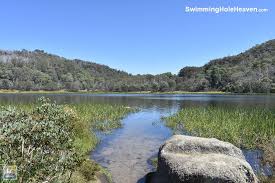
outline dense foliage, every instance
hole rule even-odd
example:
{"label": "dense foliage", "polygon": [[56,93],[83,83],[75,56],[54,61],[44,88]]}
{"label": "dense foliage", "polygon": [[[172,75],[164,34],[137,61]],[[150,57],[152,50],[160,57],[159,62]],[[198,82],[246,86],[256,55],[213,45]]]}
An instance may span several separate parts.
{"label": "dense foliage", "polygon": [[50,91],[63,89],[73,91],[83,90],[94,91],[113,91],[117,92],[146,91],[160,92],[171,91],[206,91],[213,90],[246,93],[250,92],[259,93],[264,93],[275,92],[275,40],[271,40],[263,44],[256,46],[249,50],[236,56],[227,57],[211,61],[202,67],[186,67],[180,70],[177,76],[170,73],[165,73],[157,75],[132,75],[128,73],[110,68],[106,66],[90,62],[78,60],[70,60],[54,55],[46,53],[41,50],[29,51],[25,50],[19,51],[0,51],[0,89],[35,90],[48,90]]}
{"label": "dense foliage", "polygon": [[264,93],[275,92],[275,39],[254,47],[247,51],[236,56],[232,56],[219,59],[211,61],[207,64],[202,67],[188,67],[184,68],[179,72],[179,76],[182,78],[183,82],[182,90],[200,91],[203,90],[215,90],[232,92],[243,93]]}
{"label": "dense foliage", "polygon": [[97,64],[95,63],[78,60],[70,60],[54,55],[48,54],[40,50],[36,50],[32,52],[24,50],[20,51],[16,51],[12,52],[8,51],[0,51],[0,89],[34,90],[59,90],[64,89],[72,91],[84,90],[101,91],[137,91],[154,90],[158,91],[165,90],[169,90],[175,88],[175,76],[170,73],[163,74],[155,76],[151,75],[141,75],[133,76],[125,72],[112,69],[106,66]]}
{"label": "dense foliage", "polygon": [[73,128],[73,122],[76,120],[73,112],[55,104],[42,101],[41,105],[30,112],[24,112],[13,107],[2,108],[0,112],[0,134],[1,138],[0,145],[0,159],[2,163],[10,165],[14,164],[18,165],[19,182],[41,182],[46,181],[51,182],[59,178],[68,171],[72,171],[82,161],[82,157],[73,146],[75,136]]}

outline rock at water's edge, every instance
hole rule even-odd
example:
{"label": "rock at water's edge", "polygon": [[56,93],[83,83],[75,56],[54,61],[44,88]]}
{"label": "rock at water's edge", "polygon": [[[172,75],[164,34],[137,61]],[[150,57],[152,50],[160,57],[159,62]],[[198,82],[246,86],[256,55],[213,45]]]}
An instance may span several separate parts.
{"label": "rock at water's edge", "polygon": [[158,166],[157,171],[150,182],[155,183],[231,183],[257,183],[258,181],[250,165],[246,161],[240,149],[230,143],[221,141],[213,138],[204,138],[179,135],[175,135],[165,142],[160,148],[158,156]]}

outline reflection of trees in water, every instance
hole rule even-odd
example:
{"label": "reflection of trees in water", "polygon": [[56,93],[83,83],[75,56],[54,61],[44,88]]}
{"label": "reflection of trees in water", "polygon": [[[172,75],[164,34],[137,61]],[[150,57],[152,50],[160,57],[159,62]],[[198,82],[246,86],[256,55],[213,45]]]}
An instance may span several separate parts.
{"label": "reflection of trees in water", "polygon": [[161,110],[166,108],[170,106],[170,107],[174,106],[176,102],[172,100],[168,100],[148,99],[147,97],[135,96],[109,96],[99,95],[65,94],[43,94],[45,95],[39,94],[2,94],[1,93],[0,98],[1,103],[31,103],[36,101],[36,99],[42,96],[45,96],[61,104],[68,103],[97,103],[102,104],[100,103],[117,104],[121,104],[143,108],[153,108],[155,107]]}
{"label": "reflection of trees in water", "polygon": [[[168,95],[116,95],[112,94],[108,95],[100,95],[78,94],[45,94],[43,95],[57,102],[62,104],[67,103],[97,103],[101,104],[105,103],[112,104],[119,104],[146,109],[151,109],[155,108],[161,112],[166,112],[170,109],[172,114],[177,108],[193,107],[198,106],[211,106],[222,107],[226,106],[230,107],[241,106],[245,107],[248,106],[260,106],[264,107],[275,108],[275,96],[262,96],[222,95],[178,95],[174,96]],[[44,94],[0,94],[0,104],[31,103],[36,101],[40,97]]]}

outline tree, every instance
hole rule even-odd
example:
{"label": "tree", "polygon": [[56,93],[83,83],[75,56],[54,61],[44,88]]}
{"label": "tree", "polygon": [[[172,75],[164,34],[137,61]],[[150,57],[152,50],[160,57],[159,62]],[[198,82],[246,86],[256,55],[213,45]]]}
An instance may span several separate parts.
{"label": "tree", "polygon": [[174,90],[176,86],[176,81],[174,80],[169,80],[168,82],[169,88],[170,90]]}
{"label": "tree", "polygon": [[164,91],[168,91],[169,90],[169,86],[167,82],[166,81],[162,81],[160,84],[159,89],[159,91],[164,92]]}
{"label": "tree", "polygon": [[72,82],[68,82],[66,83],[66,87],[69,91],[76,92],[80,90],[81,86],[81,85],[80,81],[76,81]]}
{"label": "tree", "polygon": [[222,82],[222,77],[224,70],[218,67],[218,66],[214,66],[210,68],[207,72],[207,79],[209,82],[211,87],[214,88],[218,88],[222,86],[221,84]]}
{"label": "tree", "polygon": [[159,84],[157,82],[153,82],[152,85],[152,91],[157,92],[155,91],[159,91]]}
{"label": "tree", "polygon": [[181,69],[178,75],[180,77],[186,78],[189,79],[192,77],[197,76],[195,75],[201,71],[201,68],[199,67],[183,67],[185,68]]}
{"label": "tree", "polygon": [[0,82],[0,89],[8,89],[12,88],[13,84],[10,80],[6,79],[1,79]]}

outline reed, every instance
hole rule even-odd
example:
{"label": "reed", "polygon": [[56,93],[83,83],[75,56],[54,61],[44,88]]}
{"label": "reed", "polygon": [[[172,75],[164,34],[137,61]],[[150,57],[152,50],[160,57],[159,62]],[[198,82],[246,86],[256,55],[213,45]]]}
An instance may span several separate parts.
{"label": "reed", "polygon": [[261,148],[265,145],[274,143],[275,135],[275,113],[268,109],[260,108],[242,108],[238,107],[234,108],[230,107],[225,107],[221,108],[215,107],[193,107],[189,108],[185,108],[180,111],[174,115],[164,118],[167,126],[175,130],[182,125],[185,130],[193,135],[211,138],[217,138],[221,140],[230,142],[239,147],[244,148],[250,149]]}
{"label": "reed", "polygon": [[99,104],[87,103],[82,103],[78,104],[72,104],[66,105],[76,111],[80,119],[78,123],[76,123],[77,134],[76,145],[83,151],[90,152],[88,151],[93,150],[98,142],[98,139],[95,134],[96,131],[101,131],[106,132],[111,130],[122,126],[121,119],[129,113],[134,111],[134,109],[120,105]]}
{"label": "reed", "polygon": [[75,109],[84,121],[91,123],[92,128],[96,130],[104,131],[108,131],[112,129],[121,127],[121,120],[124,116],[130,112],[134,111],[133,110],[132,108],[120,105],[99,104],[87,103],[82,103],[80,104],[71,104],[70,106]]}

